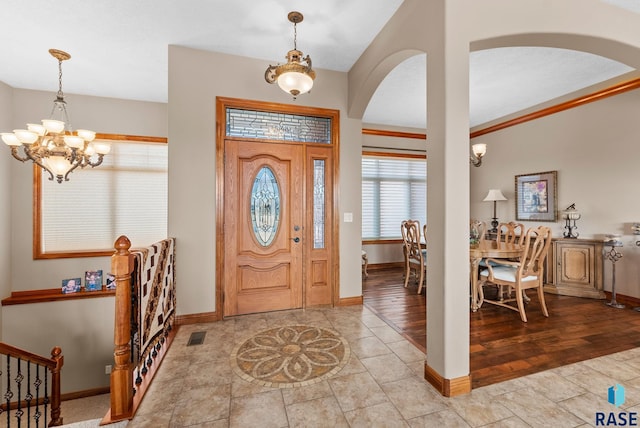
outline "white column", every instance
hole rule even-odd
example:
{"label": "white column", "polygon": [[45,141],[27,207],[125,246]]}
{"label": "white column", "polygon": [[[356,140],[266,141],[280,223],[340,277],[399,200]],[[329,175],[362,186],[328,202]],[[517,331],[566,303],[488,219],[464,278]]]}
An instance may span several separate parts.
{"label": "white column", "polygon": [[425,368],[426,378],[446,395],[456,395],[467,392],[470,388],[469,365],[469,177],[469,45],[462,35],[457,35],[455,29],[455,15],[462,12],[459,0],[432,0],[429,4],[426,22],[429,27],[427,59],[427,154],[428,158],[427,189],[428,256],[427,265],[427,358]]}

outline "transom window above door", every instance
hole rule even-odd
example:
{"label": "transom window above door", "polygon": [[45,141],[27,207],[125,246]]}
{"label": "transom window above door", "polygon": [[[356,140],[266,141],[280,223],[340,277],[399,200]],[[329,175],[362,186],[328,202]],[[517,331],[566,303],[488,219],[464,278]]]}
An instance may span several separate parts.
{"label": "transom window above door", "polygon": [[331,131],[332,127],[332,119],[327,117],[309,116],[280,112],[269,112],[228,107],[226,113],[226,137],[240,137],[270,140],[295,141],[296,142],[332,144]]}

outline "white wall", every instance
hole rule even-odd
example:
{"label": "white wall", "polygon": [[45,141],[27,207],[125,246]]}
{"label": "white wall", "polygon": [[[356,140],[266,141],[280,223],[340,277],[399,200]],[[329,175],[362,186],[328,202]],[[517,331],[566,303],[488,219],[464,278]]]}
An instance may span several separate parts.
{"label": "white wall", "polygon": [[317,77],[312,92],[301,96],[295,101],[275,85],[266,84],[263,77],[268,62],[230,55],[206,52],[177,46],[169,46],[169,234],[177,238],[176,246],[179,253],[179,266],[176,270],[178,293],[178,314],[210,313],[215,311],[215,263],[216,187],[215,150],[216,146],[215,109],[216,96],[220,96],[337,109],[341,112],[340,127],[339,219],[342,220],[344,212],[352,212],[354,220],[351,224],[340,221],[340,298],[361,296],[360,244],[361,226],[361,180],[360,175],[361,121],[346,118],[347,92],[347,78],[345,73],[317,70]]}
{"label": "white wall", "polygon": [[[0,143],[1,146],[0,151],[0,254],[3,254],[0,258],[0,296],[6,296],[10,294],[11,288],[10,278],[11,276],[11,212],[10,196],[11,172],[10,165],[12,158],[10,155],[10,150],[4,143]],[[12,129],[12,88],[0,81],[0,128],[1,132],[10,132]],[[0,307],[0,333],[2,330],[2,310]],[[0,340],[2,340],[1,332],[0,334]]]}
{"label": "white wall", "polygon": [[[109,385],[109,378],[104,373],[104,366],[113,362],[114,297],[106,297],[2,307],[2,341],[41,355],[49,355],[53,346],[60,346],[65,356],[62,392],[79,391]],[[0,162],[9,168],[0,168],[0,176],[11,170],[11,203],[0,206],[0,226],[10,225],[12,229],[10,250],[6,253],[11,255],[10,282],[0,298],[8,297],[11,291],[58,288],[64,278],[83,276],[85,270],[100,269],[110,272],[110,257],[39,260],[32,260],[32,164],[23,164],[6,156],[0,157]],[[86,128],[102,133],[155,136],[167,136],[166,115],[167,108],[165,104],[71,95],[66,95],[70,117],[75,128]],[[12,109],[13,117],[11,122],[1,127],[2,131],[23,128],[25,124],[49,117],[54,93],[14,89]],[[4,209],[10,205],[10,220]],[[4,188],[0,193],[0,198],[6,199]],[[0,267],[0,275],[5,275]]]}
{"label": "white wall", "polygon": [[[583,216],[577,223],[580,237],[601,239],[608,233],[624,234],[623,259],[616,264],[616,292],[629,296],[640,297],[640,247],[635,246],[635,237],[631,235],[630,223],[640,222],[640,199],[636,192],[640,177],[640,167],[638,155],[640,89],[475,138],[472,143],[487,143],[487,154],[480,168],[471,168],[471,216],[490,222],[492,214],[492,203],[481,202],[490,188],[500,188],[509,201],[497,203],[497,214],[500,221],[515,220],[515,175],[557,170],[558,180],[558,208],[562,210],[574,202]],[[539,223],[551,226],[554,237],[562,237],[564,222],[560,220],[555,223]],[[605,289],[610,290],[610,263],[607,261]],[[537,224],[527,221],[527,227]]]}

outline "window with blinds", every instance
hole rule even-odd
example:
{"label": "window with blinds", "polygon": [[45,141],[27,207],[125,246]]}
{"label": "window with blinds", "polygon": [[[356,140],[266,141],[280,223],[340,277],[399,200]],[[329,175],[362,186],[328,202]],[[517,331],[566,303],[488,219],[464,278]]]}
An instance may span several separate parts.
{"label": "window with blinds", "polygon": [[422,157],[376,156],[364,154],[362,160],[362,239],[369,240],[397,239],[401,238],[400,225],[403,220],[410,219],[418,219],[421,225],[426,224],[426,159]]}
{"label": "window with blinds", "polygon": [[119,235],[125,235],[131,240],[133,248],[147,246],[167,237],[168,148],[166,143],[150,143],[135,141],[111,141],[111,152],[104,157],[103,164],[95,168],[78,169],[71,173],[67,182],[59,183],[48,180],[48,174],[40,174],[40,252],[44,254],[83,252],[98,250],[112,250],[114,242]]}

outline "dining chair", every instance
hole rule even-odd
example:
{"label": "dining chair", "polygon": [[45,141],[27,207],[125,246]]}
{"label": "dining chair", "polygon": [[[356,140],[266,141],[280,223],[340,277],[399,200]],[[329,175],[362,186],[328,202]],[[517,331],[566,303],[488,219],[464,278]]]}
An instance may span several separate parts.
{"label": "dining chair", "polygon": [[403,259],[404,263],[403,272],[403,278],[407,278],[407,272],[409,271],[410,267],[407,249],[409,245],[407,238],[407,234],[406,230],[407,226],[407,220],[403,220],[401,223],[402,248],[403,252]]}
{"label": "dining chair", "polygon": [[[486,234],[487,228],[485,222],[475,219],[470,219],[470,244],[476,245],[480,241],[486,239]],[[486,262],[483,258],[479,263],[478,266],[480,270],[486,269]],[[472,278],[471,282],[479,280],[479,286],[482,287],[486,281],[481,278]]]}
{"label": "dining chair", "polygon": [[401,229],[403,240],[403,251],[405,258],[405,265],[404,286],[406,289],[411,274],[413,274],[418,284],[418,294],[421,293],[426,272],[426,248],[423,248],[420,229],[421,230],[419,221],[415,220],[406,220],[401,223]]}
{"label": "dining chair", "polygon": [[[427,224],[423,225],[422,234],[423,246],[426,254],[426,244],[427,228]],[[426,260],[425,258],[425,262],[426,264]]]}
{"label": "dining chair", "polygon": [[[543,287],[544,263],[551,241],[552,234],[550,228],[543,226],[528,229],[525,236],[522,255],[518,261],[496,259],[488,258],[487,269],[479,274],[494,284],[507,286],[514,291],[514,297],[500,301],[485,301],[517,311],[523,322],[528,322],[524,306],[524,291],[528,289],[537,289],[541,308],[545,317],[549,316],[545,301]],[[511,305],[515,300],[516,306]]]}
{"label": "dining chair", "polygon": [[[524,241],[526,233],[524,224],[511,221],[506,223],[500,223],[497,228],[496,240],[500,242],[512,243],[522,245]],[[506,293],[510,294],[511,288],[504,286],[498,286],[498,291],[500,296],[500,300],[503,300]],[[525,293],[523,297],[526,302],[530,300]],[[515,259],[511,261],[518,261]],[[482,261],[480,265],[482,266]]]}
{"label": "dining chair", "polygon": [[512,222],[498,224],[497,239],[499,241],[503,241],[509,243],[516,243],[522,245],[525,238],[525,226],[521,223]]}
{"label": "dining chair", "polygon": [[[497,228],[496,241],[501,242],[514,243],[520,245],[523,243],[526,234],[524,225],[521,223],[511,222],[506,223],[500,223]],[[486,268],[487,264],[486,260],[482,260],[479,264],[481,268]]]}
{"label": "dining chair", "polygon": [[368,278],[368,257],[367,253],[364,249],[361,250],[362,252],[361,256],[362,260],[362,268],[363,274],[365,278]]}

